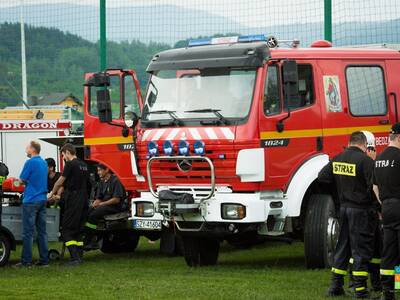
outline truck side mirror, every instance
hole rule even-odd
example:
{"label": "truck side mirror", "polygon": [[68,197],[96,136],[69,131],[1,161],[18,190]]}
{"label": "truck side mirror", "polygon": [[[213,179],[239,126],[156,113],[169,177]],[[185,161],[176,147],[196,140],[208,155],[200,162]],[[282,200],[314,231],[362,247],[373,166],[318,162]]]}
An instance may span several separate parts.
{"label": "truck side mirror", "polygon": [[97,107],[99,119],[101,123],[108,123],[112,121],[112,111],[111,106],[110,95],[109,90],[105,87],[96,91],[97,101]]}
{"label": "truck side mirror", "polygon": [[292,60],[287,60],[283,62],[282,67],[283,78],[284,98],[285,106],[288,108],[296,108],[298,105],[295,104],[300,100],[298,89],[298,70],[296,61]]}

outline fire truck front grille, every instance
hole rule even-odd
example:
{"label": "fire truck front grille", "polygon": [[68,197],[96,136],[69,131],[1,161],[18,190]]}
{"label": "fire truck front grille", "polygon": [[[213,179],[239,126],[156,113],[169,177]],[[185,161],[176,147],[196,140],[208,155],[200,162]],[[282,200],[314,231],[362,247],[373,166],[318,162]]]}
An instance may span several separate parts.
{"label": "fire truck front grille", "polygon": [[[159,186],[185,185],[198,186],[210,185],[211,177],[210,167],[208,163],[203,161],[189,161],[190,166],[182,166],[178,165],[178,161],[153,161],[151,168],[152,180],[154,187]],[[227,143],[217,141],[213,144],[209,143],[206,144],[206,152],[205,156],[209,158],[213,163],[215,170],[215,177],[217,185],[231,186],[241,184],[240,178],[236,174],[236,161],[239,150],[246,148],[258,147],[259,144],[248,142],[238,145],[231,142]],[[147,143],[142,143],[138,145],[139,160],[138,161],[140,170],[142,175],[147,176],[146,169],[148,159],[147,152]],[[254,188],[249,185],[246,188]],[[205,189],[204,194],[209,193]],[[162,156],[162,149],[159,149]]]}

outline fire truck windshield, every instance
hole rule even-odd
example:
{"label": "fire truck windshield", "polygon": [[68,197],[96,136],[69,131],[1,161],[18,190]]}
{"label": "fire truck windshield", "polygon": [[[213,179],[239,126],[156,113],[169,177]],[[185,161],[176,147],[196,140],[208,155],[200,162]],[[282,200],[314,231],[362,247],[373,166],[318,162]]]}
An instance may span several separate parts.
{"label": "fire truck windshield", "polygon": [[256,74],[256,69],[246,69],[212,68],[214,69],[196,70],[161,70],[151,76],[142,117],[142,121],[169,120],[173,120],[170,113],[158,113],[161,111],[173,111],[176,118],[180,120],[190,119],[191,120],[217,119],[222,120],[239,120],[247,117],[252,100]]}

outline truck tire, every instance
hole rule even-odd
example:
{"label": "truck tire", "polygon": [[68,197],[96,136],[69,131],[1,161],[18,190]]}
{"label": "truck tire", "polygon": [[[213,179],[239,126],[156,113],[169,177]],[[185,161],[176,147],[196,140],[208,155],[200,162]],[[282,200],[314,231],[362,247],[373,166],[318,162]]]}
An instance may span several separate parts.
{"label": "truck tire", "polygon": [[215,239],[211,239],[194,237],[183,237],[182,240],[183,240],[184,256],[186,262],[188,266],[192,267],[203,266],[209,266],[214,265],[217,263],[219,252],[219,241]]}
{"label": "truck tire", "polygon": [[339,230],[339,225],[334,202],[332,196],[327,194],[314,194],[309,198],[306,214],[304,233],[304,242],[306,267],[310,269],[325,268],[332,266],[335,246],[336,246]]}
{"label": "truck tire", "polygon": [[139,235],[130,231],[121,232],[110,234],[103,237],[100,250],[104,253],[110,254],[115,253],[124,253],[134,252],[137,247],[139,240]]}
{"label": "truck tire", "polygon": [[11,250],[11,243],[9,239],[5,236],[0,233],[0,267],[2,267],[7,264],[8,261],[10,256]]}

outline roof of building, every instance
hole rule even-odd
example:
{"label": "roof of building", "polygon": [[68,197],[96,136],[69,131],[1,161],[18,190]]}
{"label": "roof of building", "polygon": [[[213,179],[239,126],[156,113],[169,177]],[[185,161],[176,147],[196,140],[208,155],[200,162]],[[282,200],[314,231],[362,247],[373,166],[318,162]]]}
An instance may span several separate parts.
{"label": "roof of building", "polygon": [[48,93],[50,94],[43,95],[39,97],[31,97],[30,105],[58,105],[64,100],[69,97],[73,98],[78,104],[82,104],[82,102],[76,97],[71,93]]}

